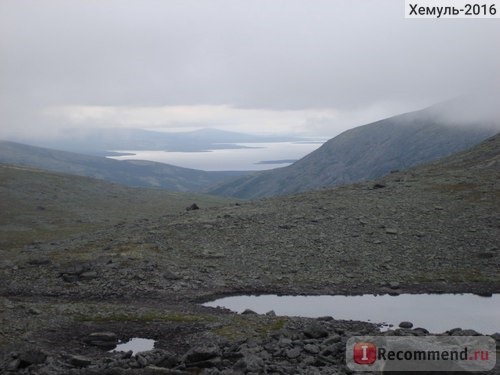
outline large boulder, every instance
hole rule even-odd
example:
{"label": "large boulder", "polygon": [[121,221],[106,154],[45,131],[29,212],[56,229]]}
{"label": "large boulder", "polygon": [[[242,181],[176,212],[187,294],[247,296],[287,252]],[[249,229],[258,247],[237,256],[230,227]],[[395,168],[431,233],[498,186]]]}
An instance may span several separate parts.
{"label": "large boulder", "polygon": [[94,346],[100,347],[104,349],[111,349],[115,348],[118,342],[118,339],[116,334],[112,332],[96,332],[88,335],[84,340],[87,344]]}

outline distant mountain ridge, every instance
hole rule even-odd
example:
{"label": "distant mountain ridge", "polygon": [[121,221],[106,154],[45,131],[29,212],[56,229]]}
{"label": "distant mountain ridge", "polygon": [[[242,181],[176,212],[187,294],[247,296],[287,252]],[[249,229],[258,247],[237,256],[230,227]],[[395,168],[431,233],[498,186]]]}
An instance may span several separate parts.
{"label": "distant mountain ridge", "polygon": [[482,141],[499,131],[499,123],[496,119],[482,118],[482,112],[476,116],[481,120],[473,121],[474,114],[473,110],[469,111],[470,116],[463,121],[453,114],[466,113],[468,101],[456,100],[413,112],[400,115],[348,130],[325,143],[318,149],[291,165],[286,167],[251,174],[211,189],[209,193],[249,199],[301,192],[330,186],[341,185],[383,176],[393,170],[404,169],[440,158],[466,149]]}
{"label": "distant mountain ridge", "polygon": [[190,192],[199,192],[205,190],[210,186],[244,175],[247,172],[209,172],[179,167],[156,162],[135,160],[120,161],[101,157],[43,148],[5,141],[0,141],[0,163],[19,165],[42,169],[55,172],[59,172],[101,179],[135,187],[156,187],[173,191]]}
{"label": "distant mountain ridge", "polygon": [[23,144],[28,144],[40,147],[100,156],[113,154],[109,151],[120,150],[127,150],[192,152],[219,149],[242,148],[246,147],[236,144],[294,141],[304,140],[304,138],[280,136],[260,136],[209,128],[204,128],[186,132],[166,132],[136,129],[107,128],[102,129],[93,129],[82,131],[75,130],[73,136],[57,137],[51,140],[31,139],[13,140]]}

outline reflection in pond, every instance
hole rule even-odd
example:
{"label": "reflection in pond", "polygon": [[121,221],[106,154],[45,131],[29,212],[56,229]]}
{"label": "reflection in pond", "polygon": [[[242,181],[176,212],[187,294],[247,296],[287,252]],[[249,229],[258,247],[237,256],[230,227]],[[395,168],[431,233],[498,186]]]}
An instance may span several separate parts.
{"label": "reflection in pond", "polygon": [[423,327],[431,332],[438,333],[454,328],[473,329],[481,333],[490,334],[500,331],[500,294],[495,294],[490,297],[483,297],[472,294],[404,294],[397,296],[382,295],[342,296],[282,296],[272,295],[227,297],[206,303],[203,306],[218,307],[224,307],[240,313],[246,309],[250,309],[260,314],[273,310],[278,315],[310,317],[331,316],[336,319],[368,321],[375,323],[385,323],[397,326],[401,321],[411,321],[415,327]]}
{"label": "reflection in pond", "polygon": [[151,339],[139,338],[131,338],[130,340],[124,343],[119,344],[111,351],[120,351],[127,352],[132,350],[134,355],[140,352],[152,350],[154,348],[155,340]]}

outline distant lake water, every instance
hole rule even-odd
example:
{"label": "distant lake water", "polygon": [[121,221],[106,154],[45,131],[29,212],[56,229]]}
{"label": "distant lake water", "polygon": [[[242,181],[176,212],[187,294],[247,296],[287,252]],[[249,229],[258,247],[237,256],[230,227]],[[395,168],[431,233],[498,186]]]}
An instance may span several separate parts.
{"label": "distant lake water", "polygon": [[234,145],[240,146],[246,148],[240,148],[209,150],[201,152],[179,152],[157,151],[129,150],[112,150],[114,151],[133,155],[111,156],[110,157],[117,160],[146,160],[160,162],[182,167],[208,171],[263,170],[271,169],[290,165],[293,161],[301,158],[320,147],[323,142],[319,141],[317,142],[290,142],[256,143],[239,143]]}

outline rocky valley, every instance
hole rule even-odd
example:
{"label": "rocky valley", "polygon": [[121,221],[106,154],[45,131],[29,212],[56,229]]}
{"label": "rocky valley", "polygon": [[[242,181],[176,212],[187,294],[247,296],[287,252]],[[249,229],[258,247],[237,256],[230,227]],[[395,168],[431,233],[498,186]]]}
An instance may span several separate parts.
{"label": "rocky valley", "polygon": [[[115,201],[84,204],[85,198],[96,199],[85,187],[94,180],[3,166],[9,178],[2,178],[2,258],[0,266],[2,372],[11,373],[52,374],[216,374],[223,373],[314,374],[351,373],[345,365],[345,342],[350,336],[368,334],[427,335],[426,327],[394,329],[382,334],[375,323],[336,320],[334,316],[314,319],[252,314],[236,314],[227,310],[203,307],[200,303],[225,295],[269,293],[288,294],[377,294],[467,292],[488,295],[499,292],[500,138],[498,134],[470,150],[413,169],[396,171],[376,180],[346,186],[249,202],[222,200],[197,202],[201,209],[185,211],[189,197],[155,196],[157,205],[138,199],[149,190],[119,191],[119,185],[99,185],[99,192],[115,193]],[[155,350],[140,354],[107,352],[118,342],[135,337],[156,339]],[[35,186],[41,177],[66,181],[57,187],[59,200],[52,196],[53,183],[39,189],[41,195],[25,194],[15,182],[28,174]],[[79,186],[79,206],[92,219],[86,223],[64,197]],[[69,232],[51,234],[51,225],[75,220]],[[17,217],[7,210],[9,204],[24,204],[23,214]],[[466,326],[443,334],[472,335]],[[119,216],[120,207],[129,207],[125,216]],[[37,231],[25,231],[36,225]]]}

